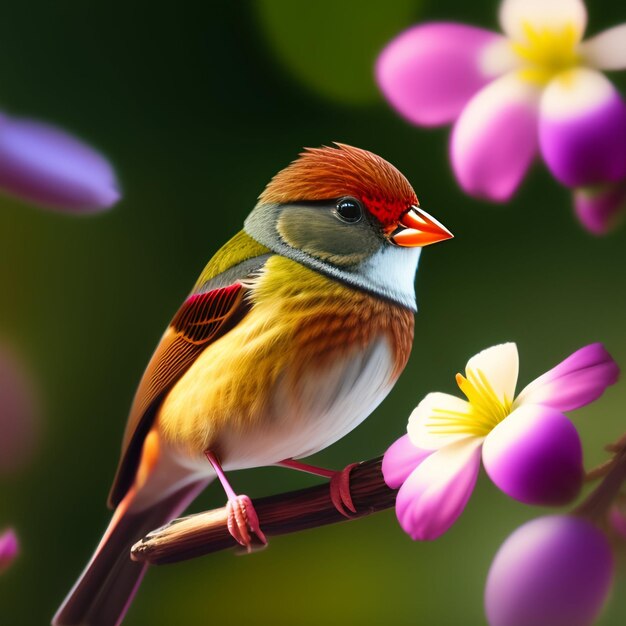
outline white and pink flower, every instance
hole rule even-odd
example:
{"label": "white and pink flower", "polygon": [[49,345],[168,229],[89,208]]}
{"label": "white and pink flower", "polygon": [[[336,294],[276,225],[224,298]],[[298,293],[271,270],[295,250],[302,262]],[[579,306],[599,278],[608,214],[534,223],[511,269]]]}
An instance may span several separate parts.
{"label": "white and pink flower", "polygon": [[626,178],[626,105],[614,86],[599,70],[626,70],[626,24],[609,29],[586,41],[582,41],[587,22],[587,13],[583,0],[502,0],[499,16],[504,35],[456,23],[427,23],[413,27],[398,36],[381,53],[376,66],[376,77],[382,92],[395,109],[412,123],[422,126],[435,126],[454,122],[451,140],[451,160],[458,182],[467,193],[497,201],[505,201],[513,195],[538,151],[555,177],[565,185],[576,188],[616,182]]}
{"label": "white and pink flower", "polygon": [[482,463],[491,480],[509,496],[528,504],[559,505],[569,502],[579,493],[583,477],[582,449],[579,436],[573,424],[563,413],[583,406],[599,398],[608,386],[616,383],[620,369],[601,344],[592,344],[582,348],[525,387],[516,398],[515,393],[518,374],[518,353],[515,343],[506,343],[489,348],[472,357],[466,365],[465,376],[457,373],[456,380],[467,401],[445,393],[429,393],[410,415],[407,434],[391,446],[384,456],[383,473],[387,484],[392,488],[399,488],[396,504],[396,513],[401,526],[413,539],[432,540],[445,533],[461,514],[471,495]]}

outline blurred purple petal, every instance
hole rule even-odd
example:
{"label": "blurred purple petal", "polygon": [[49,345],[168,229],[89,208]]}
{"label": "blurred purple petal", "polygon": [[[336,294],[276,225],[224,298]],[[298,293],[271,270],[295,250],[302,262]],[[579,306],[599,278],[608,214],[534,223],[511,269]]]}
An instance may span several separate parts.
{"label": "blurred purple petal", "polygon": [[38,205],[54,207],[72,212],[91,212],[110,207],[119,200],[120,194],[115,174],[110,164],[102,155],[80,140],[55,127],[37,121],[18,119],[2,116],[0,120],[0,188],[7,193]]}
{"label": "blurred purple petal", "polygon": [[494,76],[482,62],[482,58],[490,46],[504,40],[500,35],[481,29],[454,23],[431,23],[417,26],[405,31],[388,44],[379,57],[376,66],[376,78],[383,94],[395,109],[409,121],[418,125],[433,126],[443,124],[454,120],[468,101],[478,90],[489,82]]}
{"label": "blurred purple petal", "polygon": [[19,359],[4,348],[0,348],[0,474],[8,474],[20,469],[29,462],[32,457],[38,438],[38,408],[32,383]]}
{"label": "blurred purple petal", "polygon": [[436,451],[425,459],[406,480],[398,493],[396,504],[396,513],[401,526],[414,540],[433,540],[447,531],[463,511],[470,497],[475,485],[480,465],[480,439],[470,438],[449,445]]}
{"label": "blurred purple petal", "polygon": [[626,214],[626,180],[616,184],[610,184],[598,187],[581,188],[574,191],[574,205],[575,211],[580,221],[587,230],[597,235],[603,235],[611,231],[619,224]]}
{"label": "blurred purple petal", "polygon": [[547,505],[561,505],[569,502],[578,495],[582,485],[583,475],[582,448],[577,430],[567,417],[551,408],[535,405],[525,405],[515,410],[488,435],[483,446],[483,462],[486,472],[497,486],[510,497],[528,504]]}
{"label": "blurred purple petal", "polygon": [[532,84],[522,82],[513,74],[502,77],[480,91],[464,109],[453,130],[451,141],[451,154],[453,169],[460,184],[467,193],[496,201],[507,201],[520,184],[537,151],[537,110],[538,92]]}
{"label": "blurred purple petal", "polygon": [[494,558],[488,575],[485,592],[485,609],[490,626],[591,626],[599,615],[612,585],[614,565],[610,545],[601,531],[585,519],[563,516],[550,516],[532,520],[514,531],[503,544]]}
{"label": "blurred purple petal", "polygon": [[13,529],[8,529],[0,534],[0,574],[6,570],[12,563],[19,553],[19,545],[17,537]]}
{"label": "blurred purple petal", "polygon": [[407,434],[400,438],[390,446],[383,457],[382,468],[382,472],[386,483],[390,488],[395,489],[399,488],[418,465],[427,457],[432,454],[432,450],[425,450],[415,447]]}
{"label": "blurred purple petal", "polygon": [[539,126],[540,147],[545,161],[556,178],[566,185],[576,187],[619,181],[626,176],[626,106],[612,84],[601,74],[595,71],[580,68],[561,74],[547,86],[541,100]]}
{"label": "blurred purple petal", "polygon": [[594,343],[581,348],[555,367],[536,379],[523,389],[515,401],[515,406],[520,406],[526,404],[540,404],[551,407],[560,411],[569,411],[586,405],[597,399],[603,394],[607,387],[614,384],[619,378],[619,367],[601,343]]}

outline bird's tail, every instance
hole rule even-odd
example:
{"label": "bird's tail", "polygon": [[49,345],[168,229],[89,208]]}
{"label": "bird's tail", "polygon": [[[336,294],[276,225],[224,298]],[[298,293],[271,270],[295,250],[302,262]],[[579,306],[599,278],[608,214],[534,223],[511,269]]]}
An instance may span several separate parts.
{"label": "bird's tail", "polygon": [[117,507],[110,523],[92,558],[57,612],[52,621],[53,626],[116,626],[120,624],[138,588],[147,566],[130,560],[130,547],[150,531],[161,526],[181,513],[212,478],[205,476],[192,475],[171,464],[171,459],[158,453],[157,436],[151,433],[144,444],[142,459],[133,485]]}
{"label": "bird's tail", "polygon": [[116,626],[120,624],[138,588],[147,565],[130,560],[130,549],[132,545],[150,531],[164,524],[182,512],[190,502],[205,485],[205,481],[198,481],[186,485],[165,499],[139,512],[130,512],[126,497],[118,506],[100,544],[80,577],[53,618],[52,626]]}

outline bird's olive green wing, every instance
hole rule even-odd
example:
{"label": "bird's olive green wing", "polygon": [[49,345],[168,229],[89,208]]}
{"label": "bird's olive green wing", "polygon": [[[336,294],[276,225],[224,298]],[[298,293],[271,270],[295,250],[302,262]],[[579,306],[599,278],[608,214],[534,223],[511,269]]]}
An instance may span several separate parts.
{"label": "bird's olive green wing", "polygon": [[[250,306],[245,296],[247,290],[240,281],[263,266],[268,256],[268,250],[259,244],[250,245],[251,239],[245,235],[244,246],[235,245],[241,237],[241,233],[217,253],[204,271],[194,289],[175,315],[157,347],[144,373],[134,398],[124,436],[121,456],[116,475],[109,496],[109,505],[113,507],[117,505],[132,485],[139,462],[144,439],[151,428],[157,411],[165,396],[206,347],[226,333],[244,317]],[[221,257],[226,253],[230,255],[230,264]],[[211,269],[212,264],[220,272],[216,274]]]}

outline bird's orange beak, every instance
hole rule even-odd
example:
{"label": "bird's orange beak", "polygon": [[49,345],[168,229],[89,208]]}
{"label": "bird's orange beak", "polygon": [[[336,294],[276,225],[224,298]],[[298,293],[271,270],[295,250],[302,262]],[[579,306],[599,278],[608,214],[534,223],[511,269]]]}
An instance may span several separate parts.
{"label": "bird's orange beak", "polygon": [[407,247],[423,247],[441,241],[448,239],[453,238],[453,234],[439,222],[425,211],[416,206],[412,206],[403,214],[394,230],[390,235],[390,240],[398,246]]}

